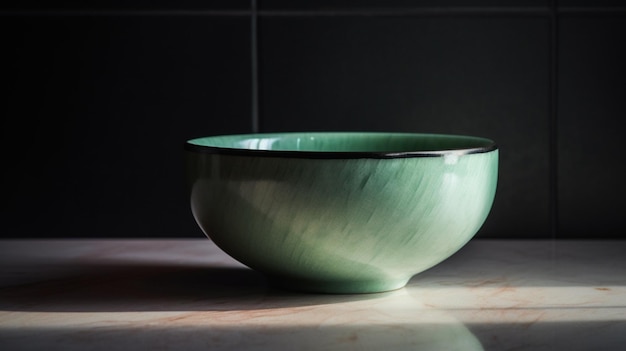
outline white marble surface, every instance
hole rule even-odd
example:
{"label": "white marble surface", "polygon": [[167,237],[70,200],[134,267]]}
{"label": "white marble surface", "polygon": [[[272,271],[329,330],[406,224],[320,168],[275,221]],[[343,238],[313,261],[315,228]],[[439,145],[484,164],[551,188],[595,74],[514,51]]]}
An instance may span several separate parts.
{"label": "white marble surface", "polygon": [[626,241],[508,241],[474,240],[445,262],[413,278],[406,288],[387,293],[359,295],[315,295],[288,292],[271,288],[261,275],[247,269],[225,255],[207,239],[179,240],[0,240],[0,350],[111,350],[115,349],[186,350],[509,350],[626,350]]}

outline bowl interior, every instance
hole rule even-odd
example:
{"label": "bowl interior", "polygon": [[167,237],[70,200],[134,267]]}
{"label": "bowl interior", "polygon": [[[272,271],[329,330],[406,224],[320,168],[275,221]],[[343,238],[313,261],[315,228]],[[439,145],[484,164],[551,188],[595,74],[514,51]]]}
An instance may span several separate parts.
{"label": "bowl interior", "polygon": [[494,141],[488,139],[470,136],[435,134],[397,133],[369,133],[347,132],[314,132],[312,133],[282,133],[248,134],[217,136],[206,137],[189,140],[187,143],[194,146],[222,149],[249,150],[280,151],[331,152],[356,152],[411,153],[448,151],[453,150],[471,152],[471,151],[484,152],[495,147]]}

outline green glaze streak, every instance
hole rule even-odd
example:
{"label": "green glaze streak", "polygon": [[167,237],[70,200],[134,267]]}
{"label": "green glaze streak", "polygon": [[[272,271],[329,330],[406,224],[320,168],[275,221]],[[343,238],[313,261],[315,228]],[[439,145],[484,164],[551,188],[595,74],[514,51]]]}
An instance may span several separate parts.
{"label": "green glaze streak", "polygon": [[[224,251],[241,262],[268,275],[276,284],[299,290],[335,293],[376,292],[401,288],[414,275],[435,265],[452,255],[474,236],[485,220],[491,208],[497,184],[498,150],[488,152],[462,155],[381,159],[321,159],[254,157],[187,152],[188,175],[190,179],[192,212],[203,231]],[[308,148],[349,150],[351,143],[337,140],[330,143],[322,142]],[[369,150],[396,144],[382,142],[380,138]]]}

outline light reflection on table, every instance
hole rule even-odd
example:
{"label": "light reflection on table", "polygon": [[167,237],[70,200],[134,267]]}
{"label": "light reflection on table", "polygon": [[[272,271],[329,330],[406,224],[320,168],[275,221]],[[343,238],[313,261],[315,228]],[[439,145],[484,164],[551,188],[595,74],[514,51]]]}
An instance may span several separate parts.
{"label": "light reflection on table", "polygon": [[224,254],[207,239],[187,240],[7,240],[0,242],[0,345],[6,350],[64,349],[146,349],[277,350],[286,347],[301,350],[498,350],[512,349],[544,350],[611,350],[626,344],[626,241],[514,241],[474,240],[447,261],[413,278],[406,288],[387,293],[356,295],[318,295],[289,292],[270,287],[262,276],[244,267]]}

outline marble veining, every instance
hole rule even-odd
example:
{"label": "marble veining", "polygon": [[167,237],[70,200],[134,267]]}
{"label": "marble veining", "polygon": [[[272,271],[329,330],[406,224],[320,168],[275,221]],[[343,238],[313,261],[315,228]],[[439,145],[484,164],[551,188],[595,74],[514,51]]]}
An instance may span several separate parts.
{"label": "marble veining", "polygon": [[291,349],[312,350],[618,350],[626,348],[626,241],[534,241],[474,240],[446,261],[412,278],[405,288],[385,293],[348,295],[306,294],[279,290],[269,285],[263,276],[247,268],[226,255],[208,239],[158,240],[8,240],[0,241],[0,350],[110,350],[114,349],[205,350],[277,350],[289,345]]}

